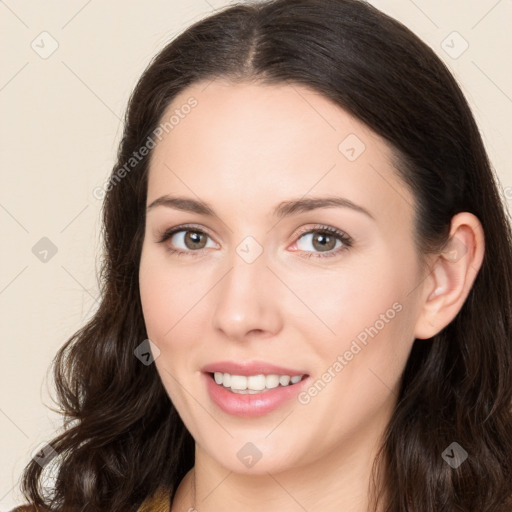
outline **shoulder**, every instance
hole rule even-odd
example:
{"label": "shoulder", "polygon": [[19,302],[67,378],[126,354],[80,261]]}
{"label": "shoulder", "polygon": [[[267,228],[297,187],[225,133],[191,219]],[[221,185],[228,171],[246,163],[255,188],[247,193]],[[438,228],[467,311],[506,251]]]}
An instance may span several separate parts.
{"label": "shoulder", "polygon": [[160,487],[153,495],[147,498],[137,511],[138,512],[170,512],[170,494],[168,490],[162,487]]}
{"label": "shoulder", "polygon": [[[152,496],[148,497],[140,507],[137,512],[169,512],[170,508],[170,496],[169,491],[163,488],[159,488]],[[9,511],[11,512],[50,512],[45,508],[38,508],[34,505],[25,504]]]}

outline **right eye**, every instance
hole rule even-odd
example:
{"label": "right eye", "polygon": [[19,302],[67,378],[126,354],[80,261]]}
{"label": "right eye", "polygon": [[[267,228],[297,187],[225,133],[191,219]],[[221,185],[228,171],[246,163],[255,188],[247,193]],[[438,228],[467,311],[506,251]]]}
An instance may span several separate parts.
{"label": "right eye", "polygon": [[168,241],[172,241],[172,244],[166,244],[167,248],[170,252],[182,255],[201,252],[203,249],[208,248],[207,243],[207,239],[210,238],[206,232],[194,226],[178,226],[162,232],[158,238],[158,243],[164,243]]}

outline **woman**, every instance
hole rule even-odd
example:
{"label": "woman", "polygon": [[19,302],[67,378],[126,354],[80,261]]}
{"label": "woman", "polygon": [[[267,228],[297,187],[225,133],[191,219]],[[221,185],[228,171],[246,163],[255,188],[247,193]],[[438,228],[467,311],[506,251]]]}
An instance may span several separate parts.
{"label": "woman", "polygon": [[[161,51],[143,74],[131,98],[117,163],[104,190],[105,255],[101,306],[93,319],[67,342],[56,358],[55,379],[68,426],[24,471],[23,490],[30,503],[54,511],[245,510],[510,511],[512,503],[512,350],[511,331],[512,233],[476,123],[455,80],[433,51],[402,25],[360,0],[278,0],[229,7],[193,25]],[[58,462],[51,497],[40,492],[38,482],[51,461]]]}

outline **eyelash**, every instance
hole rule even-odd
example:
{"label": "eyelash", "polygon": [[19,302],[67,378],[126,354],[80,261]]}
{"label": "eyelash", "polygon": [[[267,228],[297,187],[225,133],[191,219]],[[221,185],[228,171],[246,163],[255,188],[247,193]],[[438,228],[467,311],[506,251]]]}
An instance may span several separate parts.
{"label": "eyelash", "polygon": [[[345,233],[333,227],[323,225],[319,225],[303,231],[297,234],[297,240],[306,234],[315,233],[319,233],[333,235],[343,243],[342,247],[325,253],[319,253],[312,251],[307,251],[304,257],[309,258],[313,257],[317,258],[334,257],[352,246],[352,239]],[[158,234],[158,243],[164,243],[175,234],[182,231],[189,231],[209,236],[208,233],[193,225],[182,225],[164,231]],[[197,250],[189,250],[185,251],[180,249],[176,249],[166,246],[166,250],[178,256],[198,256],[202,253],[203,249]]]}

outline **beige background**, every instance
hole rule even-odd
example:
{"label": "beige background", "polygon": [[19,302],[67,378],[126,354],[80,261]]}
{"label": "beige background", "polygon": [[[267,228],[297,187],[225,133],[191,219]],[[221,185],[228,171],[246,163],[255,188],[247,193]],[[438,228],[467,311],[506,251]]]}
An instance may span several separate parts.
{"label": "beige background", "polygon": [[[22,470],[36,448],[59,427],[59,416],[48,410],[51,375],[47,372],[58,347],[88,319],[95,309],[98,290],[96,278],[101,202],[93,196],[93,189],[102,185],[110,173],[121,134],[121,121],[130,92],[150,58],[171,38],[192,22],[229,3],[225,0],[176,0],[137,2],[86,0],[33,2],[9,0],[0,3],[0,38],[4,52],[0,70],[1,152],[0,222],[2,242],[0,280],[1,335],[0,400],[0,511],[5,511],[24,501],[16,485]],[[512,19],[511,0],[375,0],[371,3],[403,22],[434,48],[455,74],[471,104],[508,201],[512,205],[511,151],[512,75],[509,62],[512,44],[508,20]],[[43,236],[51,240],[58,252],[42,263],[31,250]]]}

